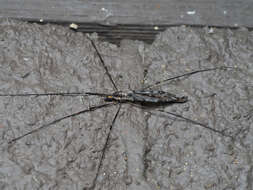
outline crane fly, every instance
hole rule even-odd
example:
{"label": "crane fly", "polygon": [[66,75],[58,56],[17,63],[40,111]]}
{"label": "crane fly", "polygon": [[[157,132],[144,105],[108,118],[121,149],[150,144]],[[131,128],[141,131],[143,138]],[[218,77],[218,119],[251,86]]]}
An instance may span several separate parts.
{"label": "crane fly", "polygon": [[[108,143],[111,137],[111,132],[116,121],[120,113],[121,107],[124,104],[130,104],[137,107],[142,108],[152,108],[156,109],[165,106],[175,104],[185,104],[188,100],[188,96],[178,96],[172,93],[161,90],[152,90],[153,87],[161,85],[169,81],[188,77],[197,73],[210,72],[217,70],[222,70],[233,69],[233,67],[225,66],[192,71],[187,73],[160,81],[154,83],[143,87],[144,88],[133,90],[129,89],[125,91],[119,90],[113,78],[108,69],[106,64],[95,43],[91,38],[88,38],[98,57],[99,57],[100,63],[114,89],[114,91],[110,93],[92,92],[69,92],[59,93],[55,92],[51,93],[33,93],[11,94],[0,94],[1,97],[7,96],[12,97],[28,97],[33,96],[37,97],[42,96],[74,96],[72,97],[80,96],[82,97],[95,96],[103,98],[104,103],[99,105],[90,106],[86,109],[61,117],[39,127],[35,129],[24,134],[14,138],[8,141],[9,144],[12,145],[16,142],[32,134],[37,133],[43,129],[47,128],[61,121],[78,115],[96,111],[100,109],[114,106],[118,106],[117,110],[109,127],[109,131],[106,136],[104,144],[101,150],[98,166],[96,168],[96,174],[94,178],[92,183],[88,189],[94,189],[96,186],[98,178],[108,145]],[[202,123],[180,115],[176,113],[164,111],[160,109],[156,111],[158,111],[186,121],[198,126],[202,127],[213,132],[221,135],[227,137],[232,137],[228,134],[226,134],[225,130],[219,130],[207,125]]]}

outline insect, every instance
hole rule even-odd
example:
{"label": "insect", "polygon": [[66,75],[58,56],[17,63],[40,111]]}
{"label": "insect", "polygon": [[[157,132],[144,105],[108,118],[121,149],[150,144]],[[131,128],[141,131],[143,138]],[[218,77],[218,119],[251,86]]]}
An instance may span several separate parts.
{"label": "insect", "polygon": [[[116,113],[112,114],[111,123],[109,127],[103,134],[104,136],[103,146],[89,151],[94,157],[89,158],[90,155],[85,155],[85,159],[94,159],[95,155],[97,156],[95,160],[99,160],[98,163],[88,167],[94,170],[95,176],[90,174],[84,177],[93,183],[87,183],[87,189],[94,189],[101,180],[101,168],[108,163],[103,162],[105,159],[107,150],[114,147],[108,147],[111,143],[108,142],[116,139],[111,134],[114,125],[120,118],[122,104],[131,104],[131,106],[136,105],[138,109],[147,107],[151,109],[167,105],[180,103],[181,104],[186,103],[188,99],[186,96],[178,96],[163,90],[151,90],[153,86],[157,86],[166,82],[181,78],[188,77],[197,73],[210,72],[217,70],[225,71],[234,68],[226,67],[213,68],[193,71],[182,75],[166,79],[144,87],[140,89],[134,90],[120,91],[114,81],[105,63],[94,42],[91,40],[90,42],[95,50],[96,54],[99,58],[101,64],[114,89],[114,92],[105,92],[105,93],[93,91],[84,92],[56,93],[44,93],[8,94],[3,94],[0,96],[28,96],[37,98],[37,96],[46,97],[63,96],[67,98],[70,97],[70,98],[78,96],[84,97],[93,96],[103,97],[105,103],[93,106],[93,104],[86,109],[65,116],[42,125],[35,129],[9,140],[10,147],[14,147],[17,142],[23,143],[19,140],[28,138],[28,136],[35,137],[37,133],[43,129],[51,127],[55,124],[68,118],[72,118],[75,116],[80,115],[85,113],[89,114],[91,112],[98,110],[106,111],[107,110],[102,108],[108,108],[114,106],[118,106]],[[190,123],[198,125],[212,131],[213,133],[228,136],[224,131],[215,129],[207,125],[185,117],[175,113],[166,111],[159,109],[160,112],[173,116]],[[127,171],[131,173],[134,167],[134,162],[130,163],[131,157],[123,152],[122,154],[125,162],[129,162],[129,166],[126,168],[120,168],[119,170]],[[70,141],[66,140],[64,148],[58,148],[63,151],[69,146],[75,137],[74,135]],[[77,158],[73,157],[73,159],[69,160],[66,165],[70,167],[73,164],[78,162]],[[85,148],[79,146],[79,150],[72,150],[82,154]],[[67,173],[60,173],[63,169],[58,171],[62,176],[62,178],[68,178]],[[126,183],[132,183],[132,179],[125,177]],[[29,144],[34,142],[28,140],[27,145],[29,148]],[[93,119],[92,123],[96,123],[98,119]],[[70,135],[66,133],[64,139],[68,139],[67,136]],[[97,126],[97,131],[101,128]],[[50,142],[48,142],[48,147],[50,147]],[[89,126],[84,126],[88,129],[89,129]],[[28,174],[31,169],[28,169]],[[131,146],[129,145],[127,141],[127,146]]]}
{"label": "insect", "polygon": [[[182,103],[186,103],[189,99],[185,96],[179,97],[175,95],[168,92],[156,90],[157,91],[150,90],[153,86],[158,85],[161,83],[180,78],[203,72],[210,72],[216,70],[232,69],[229,67],[225,67],[206,69],[194,71],[161,81],[157,82],[153,85],[146,86],[139,90],[129,90],[125,92],[119,91],[114,81],[111,76],[105,63],[94,42],[90,38],[90,41],[96,52],[98,56],[107,75],[115,89],[115,92],[111,93],[86,92],[62,93],[55,93],[33,94],[26,93],[24,94],[1,94],[1,96],[12,96],[10,97],[19,96],[81,96],[96,96],[103,97],[106,103],[96,106],[92,106],[87,109],[62,117],[42,126],[26,133],[11,140],[8,142],[11,144],[27,136],[37,132],[44,128],[49,127],[65,119],[72,117],[106,107],[115,105],[119,105],[118,109],[114,117],[112,122],[103,147],[101,151],[102,152],[100,157],[99,162],[95,176],[92,184],[89,189],[95,188],[100,171],[108,144],[110,138],[110,134],[114,124],[116,121],[121,109],[121,104],[128,103],[135,104],[146,107],[156,107],[174,104]],[[222,135],[226,136],[226,134],[222,131],[217,130],[199,122],[197,122],[174,113],[165,112],[175,117],[178,117],[192,123],[213,131]]]}

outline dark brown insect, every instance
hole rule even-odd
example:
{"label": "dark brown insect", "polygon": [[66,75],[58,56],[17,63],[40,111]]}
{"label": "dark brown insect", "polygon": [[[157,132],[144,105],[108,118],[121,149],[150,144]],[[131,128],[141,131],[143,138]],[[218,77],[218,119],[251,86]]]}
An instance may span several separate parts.
{"label": "dark brown insect", "polygon": [[112,93],[114,94],[107,94],[91,93],[89,92],[85,94],[92,95],[103,96],[104,98],[105,96],[104,101],[109,102],[130,103],[139,104],[143,106],[156,106],[169,104],[178,103],[183,103],[187,102],[188,98],[185,96],[181,97],[177,97],[176,95],[166,92],[162,91],[136,91],[132,90],[134,91],[124,92],[119,91]]}
{"label": "dark brown insect", "polygon": [[[97,178],[104,158],[105,152],[110,136],[111,131],[114,124],[117,118],[121,108],[121,104],[129,103],[145,107],[154,107],[165,106],[171,104],[184,103],[188,101],[188,97],[185,96],[179,97],[176,95],[163,91],[157,91],[151,90],[153,86],[159,85],[165,82],[176,79],[189,76],[197,73],[206,72],[223,69],[234,69],[231,67],[222,67],[212,68],[194,71],[160,81],[145,87],[141,89],[134,90],[130,90],[125,92],[119,91],[107,68],[105,63],[94,42],[90,38],[90,41],[96,52],[105,71],[113,86],[115,91],[109,94],[108,93],[88,92],[57,93],[31,94],[0,94],[0,96],[56,96],[54,95],[63,96],[99,96],[104,98],[105,103],[97,106],[92,106],[87,109],[65,116],[55,120],[51,122],[41,126],[36,129],[15,138],[9,141],[9,143],[13,143],[27,136],[46,128],[63,120],[68,118],[82,114],[87,112],[91,112],[101,108],[110,106],[119,105],[118,109],[110,126],[110,129],[107,135],[105,143],[103,147],[102,152],[100,158],[99,165],[96,172],[96,176],[90,189],[93,189],[96,185]],[[204,124],[192,120],[171,112],[164,112],[163,112],[179,118],[183,119],[188,122],[195,124],[225,136],[229,136],[224,131],[220,131],[212,128]],[[162,111],[161,109],[157,111]]]}

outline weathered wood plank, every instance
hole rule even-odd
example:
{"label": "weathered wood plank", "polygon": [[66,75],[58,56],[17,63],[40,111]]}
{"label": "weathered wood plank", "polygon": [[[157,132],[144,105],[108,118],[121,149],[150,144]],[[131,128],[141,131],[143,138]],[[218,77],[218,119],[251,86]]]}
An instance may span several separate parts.
{"label": "weathered wood plank", "polygon": [[46,23],[51,22],[68,25],[73,22],[78,24],[78,31],[87,32],[96,32],[111,41],[116,41],[123,38],[140,39],[151,43],[155,35],[169,26],[180,25],[204,26],[235,27],[241,26],[253,28],[253,0],[218,0],[220,1],[212,0],[142,0],[129,0],[125,1],[121,0],[36,0],[0,0],[0,18],[14,18],[29,21],[42,22]]}
{"label": "weathered wood plank", "polygon": [[139,24],[162,25],[176,25],[181,24],[198,25],[221,26],[239,26],[252,27],[253,23],[252,19],[253,13],[253,1],[249,0],[218,0],[220,1],[213,0],[159,0],[130,0],[126,1],[120,0],[70,0],[16,0],[0,0],[0,17],[18,18],[28,20],[38,20],[42,19],[48,21],[54,21],[86,23],[98,23],[106,25],[125,24]]}

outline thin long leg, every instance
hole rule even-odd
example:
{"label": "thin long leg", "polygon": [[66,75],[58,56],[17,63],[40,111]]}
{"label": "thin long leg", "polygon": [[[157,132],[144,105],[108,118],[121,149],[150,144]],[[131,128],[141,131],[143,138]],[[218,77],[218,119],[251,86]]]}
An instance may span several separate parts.
{"label": "thin long leg", "polygon": [[21,96],[21,97],[28,96],[88,96],[88,94],[84,92],[67,92],[65,93],[28,93],[12,94],[0,94],[0,98],[2,96],[16,97]]}
{"label": "thin long leg", "polygon": [[73,92],[59,93],[55,92],[57,93],[29,93],[7,94],[0,94],[0,98],[1,96],[4,97],[18,97],[35,96],[70,96],[74,97],[79,96],[96,96],[105,97],[113,94],[100,93],[94,92]]}
{"label": "thin long leg", "polygon": [[91,187],[87,189],[91,190],[95,188],[96,186],[97,179],[100,172],[100,171],[103,161],[105,154],[106,149],[110,138],[111,132],[117,118],[121,108],[121,104],[119,104],[119,108],[118,109],[110,126],[108,134],[105,141],[104,145],[102,149],[102,153],[100,157],[99,164],[97,169],[95,178],[94,179]]}
{"label": "thin long leg", "polygon": [[221,134],[223,136],[229,137],[233,139],[233,137],[225,133],[225,130],[227,129],[221,130],[223,131],[217,130],[215,129],[210,127],[210,126],[204,124],[190,119],[182,116],[178,114],[162,110],[157,110],[157,111],[171,115],[175,117],[180,118],[184,120],[193,124],[198,125],[206,129],[213,131],[213,132]]}
{"label": "thin long leg", "polygon": [[87,112],[91,112],[104,107],[107,107],[118,104],[116,103],[111,103],[107,104],[104,104],[96,106],[88,107],[90,108],[74,113],[71,114],[57,119],[49,123],[43,125],[38,128],[28,132],[11,140],[8,142],[9,144],[19,140],[27,136],[37,132],[48,127],[61,121],[68,118],[82,114]]}
{"label": "thin long leg", "polygon": [[114,89],[117,91],[118,91],[117,87],[113,79],[112,78],[112,77],[108,70],[107,66],[106,66],[104,61],[95,44],[92,39],[88,37],[88,38],[91,42],[91,43],[95,50],[99,58],[101,63],[102,63],[102,65],[104,68],[106,72],[106,73],[110,80],[113,85]]}
{"label": "thin long leg", "polygon": [[163,83],[168,82],[168,81],[184,77],[199,73],[204,72],[216,70],[232,69],[236,69],[234,67],[230,67],[224,66],[223,67],[219,67],[213,68],[205,69],[194,71],[180,75],[170,78],[160,81],[156,82],[153,84],[147,86],[141,89],[143,90],[151,88],[162,84]]}

